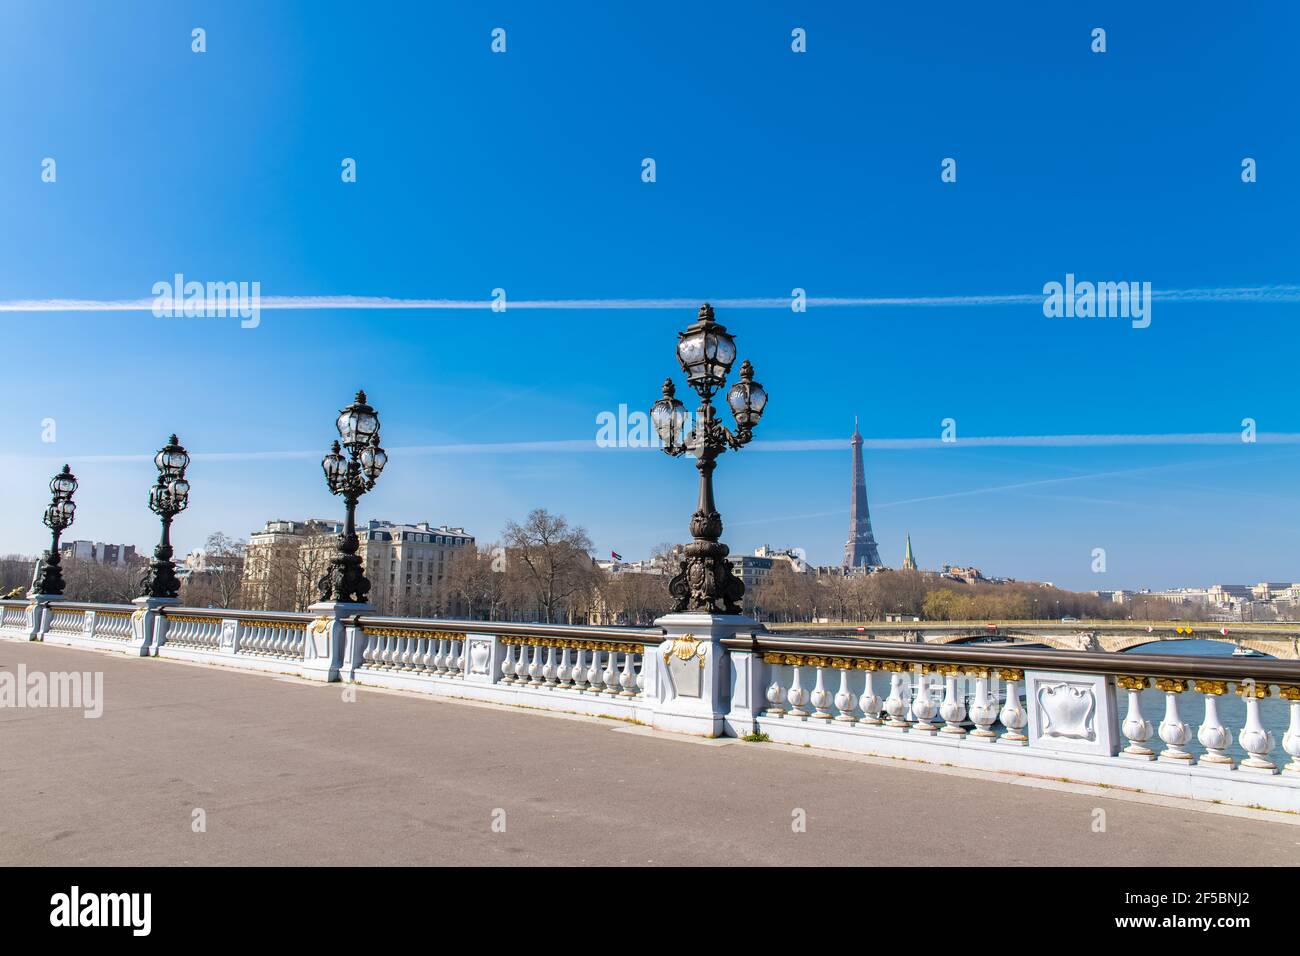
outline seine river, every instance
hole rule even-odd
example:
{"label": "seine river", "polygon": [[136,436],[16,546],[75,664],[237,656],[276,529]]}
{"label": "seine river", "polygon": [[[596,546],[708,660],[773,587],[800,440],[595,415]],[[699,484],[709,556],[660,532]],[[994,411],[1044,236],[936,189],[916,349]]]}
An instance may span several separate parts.
{"label": "seine river", "polygon": [[[1131,655],[1152,654],[1224,657],[1232,655],[1232,647],[1226,643],[1197,639],[1158,642],[1133,648],[1124,653]],[[1289,721],[1289,702],[1274,697],[1260,701],[1261,721],[1274,735],[1276,747],[1270,758],[1280,768],[1291,759],[1281,748],[1281,742]],[[1234,742],[1227,752],[1239,761],[1246,756],[1236,739],[1245,720],[1245,702],[1232,692],[1219,697],[1218,710],[1221,722],[1234,734]],[[1180,717],[1193,729],[1193,737],[1185,749],[1198,755],[1205,751],[1194,736],[1204,716],[1204,697],[1200,694],[1189,692],[1178,696]],[[1164,745],[1158,738],[1158,724],[1164,712],[1164,693],[1153,688],[1142,692],[1142,714],[1151,722],[1155,733],[1147,745],[1158,752]],[[1118,704],[1121,723],[1127,708],[1127,693],[1120,693]]]}

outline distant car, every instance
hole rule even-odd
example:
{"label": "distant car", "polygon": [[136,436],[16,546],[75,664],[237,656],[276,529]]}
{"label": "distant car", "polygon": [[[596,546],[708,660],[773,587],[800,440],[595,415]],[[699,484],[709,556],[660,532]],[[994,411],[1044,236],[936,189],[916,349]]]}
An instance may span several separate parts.
{"label": "distant car", "polygon": [[1061,623],[1072,623],[1080,621],[1077,617],[1069,616],[1065,616],[1061,618]]}

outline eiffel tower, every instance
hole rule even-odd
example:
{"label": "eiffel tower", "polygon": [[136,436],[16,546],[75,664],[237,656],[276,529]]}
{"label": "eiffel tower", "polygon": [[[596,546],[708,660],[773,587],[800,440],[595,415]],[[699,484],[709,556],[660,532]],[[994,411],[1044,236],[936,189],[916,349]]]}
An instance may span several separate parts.
{"label": "eiffel tower", "polygon": [[872,531],[867,496],[862,456],[863,440],[855,417],[855,429],[851,441],[853,452],[853,487],[851,503],[849,536],[845,548],[843,566],[847,568],[883,565]]}

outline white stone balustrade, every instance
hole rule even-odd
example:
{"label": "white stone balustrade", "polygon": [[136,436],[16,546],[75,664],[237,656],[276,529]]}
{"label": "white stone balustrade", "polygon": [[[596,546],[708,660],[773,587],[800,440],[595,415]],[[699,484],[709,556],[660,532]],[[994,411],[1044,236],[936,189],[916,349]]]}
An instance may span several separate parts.
{"label": "white stone balustrade", "polygon": [[[1118,673],[1118,659],[1132,667],[1143,658],[1032,651],[1016,652],[1016,664],[1044,655],[1040,671],[997,665],[999,651],[929,648],[907,661],[909,645],[857,642],[852,653],[796,653],[792,647],[850,644],[830,639],[801,641],[762,636],[757,646],[785,644],[793,649],[764,651],[754,656],[754,701],[735,733],[760,732],[776,742],[825,747],[1020,774],[1041,775],[1185,796],[1300,810],[1300,789],[1280,782],[1293,775],[1300,785],[1300,683],[1197,678],[1197,668],[1249,671],[1253,663],[1160,658],[1157,676]],[[1272,687],[1286,704],[1289,721],[1280,746],[1289,760],[1280,774],[1273,734],[1260,715]],[[1218,699],[1234,685],[1245,703],[1231,730],[1222,721]],[[887,697],[877,697],[876,675],[888,676]],[[1093,661],[1112,663],[1100,676],[1088,670]],[[1158,716],[1146,696],[1158,694],[1163,713]],[[1037,695],[1029,708],[1022,697],[1028,687]],[[1270,662],[1269,668],[1288,668],[1300,675],[1295,665]],[[1185,668],[1185,676],[1168,676],[1171,667]],[[1078,672],[1060,662],[1065,656]],[[733,652],[746,647],[736,639]]]}
{"label": "white stone balustrade", "polygon": [[657,726],[664,712],[689,727],[692,713],[714,713],[715,732],[746,736],[758,731],[777,743],[815,746],[1019,775],[1038,776],[1300,812],[1300,664],[1277,659],[1199,658],[926,645],[831,639],[782,640],[759,629],[701,640],[687,630],[601,628],[383,618],[345,609],[334,616],[187,608],[138,602],[135,607],[35,599],[0,601],[0,636],[180,659],[548,710],[611,717]]}

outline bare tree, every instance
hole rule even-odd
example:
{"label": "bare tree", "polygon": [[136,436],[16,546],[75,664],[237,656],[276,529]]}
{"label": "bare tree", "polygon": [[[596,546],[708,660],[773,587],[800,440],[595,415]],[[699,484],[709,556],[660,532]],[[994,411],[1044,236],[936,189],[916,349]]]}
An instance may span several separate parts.
{"label": "bare tree", "polygon": [[554,622],[559,611],[568,609],[572,618],[582,605],[581,596],[591,594],[598,579],[598,571],[591,558],[592,543],[584,528],[570,527],[563,516],[552,515],[544,509],[534,509],[522,525],[509,520],[504,531],[504,544],[507,550],[507,563],[519,569],[519,578],[547,624]]}
{"label": "bare tree", "polygon": [[242,584],[246,559],[247,546],[243,540],[235,539],[216,531],[207,538],[203,552],[203,566],[192,571],[183,587],[182,600],[190,606],[213,606],[223,608],[239,607],[242,599]]}
{"label": "bare tree", "polygon": [[[34,577],[35,559],[15,554],[0,557],[0,595],[24,596]],[[21,594],[13,594],[16,590]]]}

